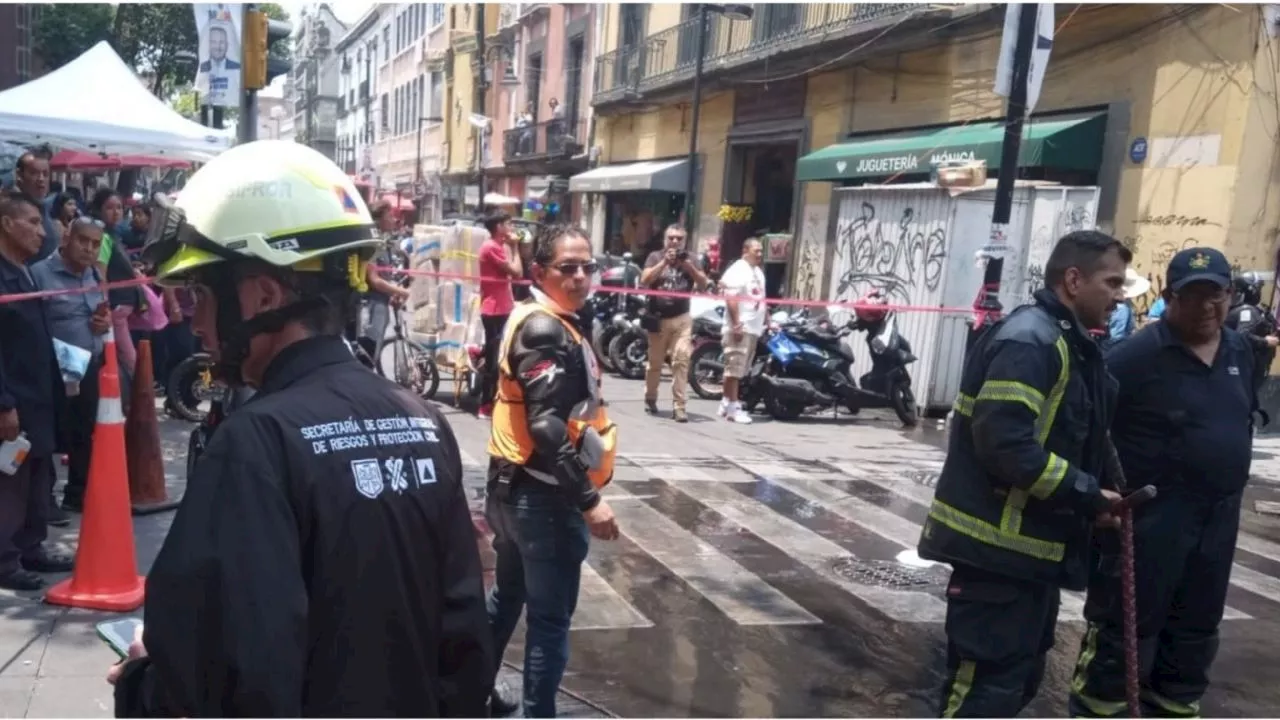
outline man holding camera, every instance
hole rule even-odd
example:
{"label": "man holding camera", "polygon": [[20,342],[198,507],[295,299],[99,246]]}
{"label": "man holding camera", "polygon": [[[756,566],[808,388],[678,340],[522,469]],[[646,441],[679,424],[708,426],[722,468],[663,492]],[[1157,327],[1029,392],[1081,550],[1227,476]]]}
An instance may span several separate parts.
{"label": "man holding camera", "polygon": [[[650,296],[647,315],[642,322],[648,334],[648,366],[646,374],[645,406],[648,413],[657,414],[657,394],[663,365],[669,351],[672,356],[673,394],[673,419],[680,423],[687,422],[686,405],[687,399],[686,388],[691,345],[692,322],[689,297]],[[641,283],[645,288],[674,293],[686,293],[707,288],[707,277],[691,259],[685,247],[686,231],[681,224],[672,224],[665,231],[664,249],[649,254],[641,278]]]}

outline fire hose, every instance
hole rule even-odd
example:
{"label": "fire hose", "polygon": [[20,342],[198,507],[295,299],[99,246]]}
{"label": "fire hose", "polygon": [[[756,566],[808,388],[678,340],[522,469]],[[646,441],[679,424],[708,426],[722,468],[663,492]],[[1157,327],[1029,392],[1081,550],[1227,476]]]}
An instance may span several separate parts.
{"label": "fire hose", "polygon": [[1157,489],[1150,484],[1126,494],[1127,482],[1114,445],[1108,435],[1106,445],[1106,469],[1117,489],[1123,496],[1122,500],[1114,505],[1112,511],[1120,519],[1121,549],[1121,571],[1120,576],[1122,595],[1123,633],[1123,646],[1125,662],[1125,694],[1130,718],[1141,718],[1140,691],[1140,665],[1139,661],[1136,598],[1135,556],[1133,516],[1133,509],[1157,496]]}

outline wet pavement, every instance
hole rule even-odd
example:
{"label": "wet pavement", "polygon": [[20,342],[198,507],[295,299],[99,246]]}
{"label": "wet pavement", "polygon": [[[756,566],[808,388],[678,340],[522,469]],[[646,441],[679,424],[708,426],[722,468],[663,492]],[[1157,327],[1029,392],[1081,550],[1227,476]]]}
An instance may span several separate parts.
{"label": "wet pavement", "polygon": [[[795,422],[737,426],[715,418],[715,403],[691,399],[686,426],[642,413],[642,383],[611,379],[606,387],[612,415],[622,428],[622,459],[608,497],[624,533],[616,543],[593,542],[571,638],[571,663],[563,687],[587,701],[561,698],[561,714],[574,717],[785,716],[933,716],[942,667],[945,566],[921,567],[899,561],[915,546],[941,462],[944,430],[935,424],[907,433],[882,412],[856,418],[807,417]],[[1272,716],[1280,703],[1280,669],[1275,646],[1280,628],[1280,519],[1253,512],[1254,500],[1280,502],[1280,439],[1263,438],[1257,442],[1254,485],[1250,490],[1214,683],[1204,703],[1205,716]],[[93,634],[98,613],[47,607],[35,596],[0,592],[0,714],[7,716],[109,717],[112,711],[110,690],[101,679],[114,656]],[[1070,671],[1081,635],[1081,595],[1068,593],[1045,684],[1027,716],[1063,716]],[[445,407],[462,446],[475,513],[481,509],[486,422]],[[161,420],[171,494],[182,493],[187,424]],[[145,572],[164,538],[171,513],[136,519],[139,563]],[[505,656],[514,667],[523,662],[523,626]],[[502,679],[518,686],[519,675],[508,667]],[[76,541],[75,527],[58,535],[63,542]],[[662,406],[670,410],[669,388],[664,385]]]}
{"label": "wet pavement", "polygon": [[[121,615],[45,605],[41,593],[20,593],[0,589],[0,717],[31,717],[114,718],[113,690],[105,681],[106,670],[117,658],[96,634],[95,625],[103,620],[118,619]],[[191,424],[169,419],[159,414],[169,497],[180,498],[185,486],[185,452]],[[137,557],[140,571],[146,572],[158,552],[172,520],[172,511],[134,518]],[[608,712],[571,696],[573,691],[565,691],[558,705],[561,717],[582,718],[609,717]],[[52,532],[51,542],[69,552],[78,540],[78,516],[73,516],[72,527]],[[498,680],[519,691],[520,675],[509,663],[501,672]]]}
{"label": "wet pavement", "polygon": [[[776,423],[760,417],[752,426],[737,426],[715,418],[715,403],[690,400],[690,424],[680,425],[642,413],[642,383],[612,379],[606,387],[612,417],[621,426],[622,461],[608,495],[624,536],[612,544],[593,540],[571,638],[572,658],[564,685],[621,716],[931,716],[942,677],[945,566],[917,567],[912,556],[942,462],[945,428],[934,422],[909,433],[883,412]],[[1205,716],[1271,716],[1280,704],[1280,665],[1275,662],[1280,611],[1280,522],[1252,511],[1254,500],[1280,495],[1280,440],[1262,439],[1259,446],[1229,604],[1213,686],[1204,702]],[[1064,593],[1058,639],[1040,695],[1025,715],[1064,716],[1068,681],[1082,635],[1083,594]],[[478,419],[447,409],[469,461],[469,481],[478,488],[487,428]],[[521,628],[506,658],[521,660]]]}

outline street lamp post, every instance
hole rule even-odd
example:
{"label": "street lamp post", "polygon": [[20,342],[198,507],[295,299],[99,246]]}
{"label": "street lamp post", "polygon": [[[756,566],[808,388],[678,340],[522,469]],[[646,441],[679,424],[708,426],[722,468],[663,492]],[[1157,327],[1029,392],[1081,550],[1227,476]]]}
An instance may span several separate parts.
{"label": "street lamp post", "polygon": [[732,20],[750,20],[753,16],[753,9],[750,5],[732,4],[716,4],[702,3],[697,6],[697,23],[696,55],[692,91],[692,105],[690,125],[690,144],[688,156],[687,180],[684,207],[684,218],[687,234],[691,236],[696,224],[694,196],[697,177],[697,138],[700,116],[701,94],[701,79],[704,63],[708,14],[713,13],[722,15]]}

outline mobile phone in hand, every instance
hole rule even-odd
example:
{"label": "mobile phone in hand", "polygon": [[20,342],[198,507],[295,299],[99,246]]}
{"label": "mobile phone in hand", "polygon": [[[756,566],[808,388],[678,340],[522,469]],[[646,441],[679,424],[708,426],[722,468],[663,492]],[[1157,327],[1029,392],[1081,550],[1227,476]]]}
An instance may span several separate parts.
{"label": "mobile phone in hand", "polygon": [[128,657],[129,649],[135,638],[137,630],[142,624],[142,618],[132,617],[118,620],[105,621],[95,625],[98,636],[111,647],[122,660]]}

